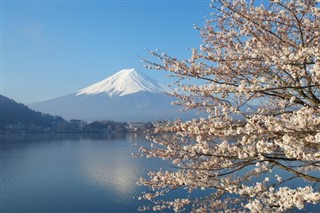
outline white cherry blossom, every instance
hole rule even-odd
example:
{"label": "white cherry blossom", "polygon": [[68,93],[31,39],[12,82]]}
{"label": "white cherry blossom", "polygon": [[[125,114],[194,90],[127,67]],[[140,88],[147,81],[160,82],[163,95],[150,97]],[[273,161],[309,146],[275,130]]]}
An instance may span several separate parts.
{"label": "white cherry blossom", "polygon": [[[192,49],[190,60],[180,60],[158,51],[150,53],[161,61],[144,60],[149,68],[168,71],[176,80],[173,84],[178,103],[186,108],[199,110],[201,117],[186,121],[177,121],[158,124],[154,132],[148,136],[153,142],[153,146],[140,148],[141,156],[165,159],[171,166],[169,169],[149,172],[149,177],[140,179],[139,184],[150,187],[150,190],[140,197],[151,201],[152,206],[141,209],[162,211],[168,207],[177,212],[185,210],[195,212],[284,212],[290,210],[302,209],[309,205],[319,204],[320,200],[320,44],[320,13],[318,0],[273,0],[267,1],[241,0],[214,0],[211,5],[212,12],[204,27],[194,27],[200,31],[203,41],[199,49]],[[174,199],[170,195],[177,190],[185,190],[184,196]],[[203,196],[198,194],[198,190],[204,190]]]}

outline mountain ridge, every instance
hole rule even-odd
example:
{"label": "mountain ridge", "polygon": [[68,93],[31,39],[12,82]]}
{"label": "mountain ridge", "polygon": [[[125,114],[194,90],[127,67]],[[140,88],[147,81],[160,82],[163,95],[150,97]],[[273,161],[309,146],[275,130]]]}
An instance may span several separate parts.
{"label": "mountain ridge", "polygon": [[0,126],[2,125],[6,125],[19,123],[24,124],[34,124],[44,126],[51,126],[53,122],[59,121],[63,121],[63,120],[60,116],[56,116],[42,113],[31,109],[24,104],[16,102],[16,101],[5,96],[1,95],[0,96],[1,113],[0,120]]}
{"label": "mountain ridge", "polygon": [[130,94],[142,91],[146,91],[156,93],[160,93],[168,91],[165,87],[160,84],[146,75],[140,72],[133,68],[129,69],[124,69],[109,77],[92,85],[82,89],[78,91],[76,95],[89,94],[96,94],[105,93],[111,97],[114,96],[121,96]]}
{"label": "mountain ridge", "polygon": [[171,92],[155,80],[144,74],[139,72],[134,69],[124,69],[109,77],[92,85],[77,91],[71,94],[52,99],[46,101],[29,104],[31,108],[42,112],[59,115],[67,119],[79,119],[87,121],[102,120],[127,121],[140,121],[173,120],[178,118],[183,119],[186,117],[190,118],[191,113],[182,113],[179,106],[170,104],[176,99],[167,94]]}

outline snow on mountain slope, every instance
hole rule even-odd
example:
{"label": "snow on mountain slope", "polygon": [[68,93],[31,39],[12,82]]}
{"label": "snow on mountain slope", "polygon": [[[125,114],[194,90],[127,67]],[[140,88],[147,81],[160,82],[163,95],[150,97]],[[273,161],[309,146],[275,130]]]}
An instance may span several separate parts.
{"label": "snow on mountain slope", "polygon": [[78,91],[76,95],[88,94],[86,95],[105,93],[111,97],[114,96],[122,96],[135,93],[137,92],[146,91],[154,93],[159,93],[167,91],[163,86],[149,77],[143,74],[133,68],[131,69],[124,69],[109,77],[104,80],[85,88]]}
{"label": "snow on mountain slope", "polygon": [[88,121],[101,120],[132,121],[152,121],[166,119],[172,120],[178,118],[184,119],[193,117],[194,113],[185,112],[181,113],[181,108],[170,103],[176,99],[164,93],[170,91],[146,75],[139,72],[134,69],[125,69],[104,80],[71,94],[49,100],[28,105],[31,109],[54,115],[59,115],[67,119],[79,119]]}

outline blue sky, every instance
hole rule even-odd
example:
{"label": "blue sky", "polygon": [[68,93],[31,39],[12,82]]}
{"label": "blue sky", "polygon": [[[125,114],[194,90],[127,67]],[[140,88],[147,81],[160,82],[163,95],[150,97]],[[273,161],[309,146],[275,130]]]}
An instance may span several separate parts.
{"label": "blue sky", "polygon": [[158,49],[171,55],[181,58],[188,58],[190,51],[186,48],[198,47],[201,40],[199,32],[193,28],[194,24],[203,26],[205,18],[209,16],[210,10],[209,5],[211,1],[174,1],[160,1],[152,0],[140,1],[136,0],[128,1],[12,1],[1,0],[1,7],[1,94],[20,102],[27,103],[49,99],[71,93],[104,79],[122,69],[134,67],[161,82],[166,84],[170,82],[162,73],[145,69],[139,57],[151,58],[145,47],[151,50]]}

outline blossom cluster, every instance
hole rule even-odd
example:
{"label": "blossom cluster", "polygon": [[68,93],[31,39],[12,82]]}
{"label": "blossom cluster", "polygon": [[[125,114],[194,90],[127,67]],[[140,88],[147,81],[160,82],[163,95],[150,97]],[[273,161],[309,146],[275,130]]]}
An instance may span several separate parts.
{"label": "blossom cluster", "polygon": [[[255,0],[214,0],[211,6],[213,11],[203,28],[197,27],[203,39],[203,43],[198,50],[193,48],[190,59],[180,60],[155,51],[150,53],[162,61],[158,63],[147,61],[149,68],[169,71],[175,79],[176,92],[172,95],[178,98],[177,104],[183,105],[187,109],[198,109],[201,116],[188,121],[177,121],[158,124],[154,133],[149,136],[152,141],[151,147],[141,147],[140,151],[143,156],[163,159],[172,163],[172,170],[149,172],[149,178],[141,178],[138,183],[150,187],[151,191],[140,198],[155,202],[156,209],[173,208],[176,212],[188,208],[195,212],[220,211],[282,212],[292,209],[303,209],[306,203],[319,205],[320,199],[320,44],[320,19],[319,0],[275,0],[259,5]],[[160,200],[167,194],[178,188],[187,190],[190,194],[198,190],[209,190],[210,194],[199,198],[188,197],[170,201]],[[302,181],[306,186],[301,186]]]}

